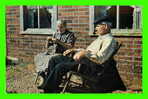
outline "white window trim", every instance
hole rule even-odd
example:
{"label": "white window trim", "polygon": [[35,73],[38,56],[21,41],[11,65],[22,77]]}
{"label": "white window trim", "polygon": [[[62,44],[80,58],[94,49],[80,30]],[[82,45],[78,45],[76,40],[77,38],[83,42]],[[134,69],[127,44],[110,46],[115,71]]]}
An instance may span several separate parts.
{"label": "white window trim", "polygon": [[92,35],[94,31],[94,6],[89,6],[89,35]]}
{"label": "white window trim", "polygon": [[[125,36],[123,35],[128,36],[133,36],[137,34],[141,36],[142,34],[141,35],[142,29],[143,28],[137,29],[134,28],[134,27],[131,29],[119,29],[119,26],[118,28],[119,25],[116,27],[116,29],[111,29],[111,33],[114,35],[120,36],[118,35],[123,36],[121,35]],[[94,7],[96,6],[90,6],[89,9],[89,35],[92,36],[96,34],[93,34],[94,30]],[[142,15],[142,10],[141,12],[141,17]],[[141,23],[142,23],[142,17],[141,19]],[[119,23],[117,20],[117,24],[119,24]],[[119,17],[116,19],[119,20]],[[119,5],[116,6],[119,7]],[[119,14],[116,15],[119,16]],[[142,25],[139,26],[141,27]],[[119,10],[118,8],[117,10]]]}
{"label": "white window trim", "polygon": [[39,28],[28,28],[28,29],[24,31],[24,27],[23,29],[24,25],[23,20],[23,6],[20,6],[20,34],[42,34],[51,35],[56,31],[56,27],[57,15],[57,6],[53,6],[54,12],[53,10],[52,17],[52,22],[55,22],[51,25],[51,29],[45,28],[37,29]]}

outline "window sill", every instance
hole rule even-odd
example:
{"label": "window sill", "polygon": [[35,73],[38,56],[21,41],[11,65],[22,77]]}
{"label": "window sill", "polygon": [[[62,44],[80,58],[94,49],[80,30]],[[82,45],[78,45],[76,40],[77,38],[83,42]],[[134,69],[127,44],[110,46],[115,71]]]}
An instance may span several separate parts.
{"label": "window sill", "polygon": [[[136,36],[134,37],[138,36],[142,36],[142,31],[140,30],[127,30],[129,29],[125,30],[126,29],[114,30],[115,29],[111,30],[112,35],[115,36]],[[96,34],[91,33],[88,35],[93,36],[99,36]]]}
{"label": "window sill", "polygon": [[21,31],[20,34],[25,35],[51,35],[55,32],[53,30],[49,29],[28,29],[25,31]]}

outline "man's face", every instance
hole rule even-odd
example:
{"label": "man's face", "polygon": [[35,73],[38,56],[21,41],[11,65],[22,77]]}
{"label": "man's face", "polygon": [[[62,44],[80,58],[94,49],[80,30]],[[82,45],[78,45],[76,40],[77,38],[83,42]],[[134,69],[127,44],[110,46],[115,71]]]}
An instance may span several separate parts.
{"label": "man's face", "polygon": [[101,25],[97,25],[95,29],[95,33],[98,34],[103,35],[107,33],[109,28],[110,27],[106,24],[99,24]]}
{"label": "man's face", "polygon": [[57,26],[57,30],[61,33],[65,32],[66,28],[62,25],[60,24]]}

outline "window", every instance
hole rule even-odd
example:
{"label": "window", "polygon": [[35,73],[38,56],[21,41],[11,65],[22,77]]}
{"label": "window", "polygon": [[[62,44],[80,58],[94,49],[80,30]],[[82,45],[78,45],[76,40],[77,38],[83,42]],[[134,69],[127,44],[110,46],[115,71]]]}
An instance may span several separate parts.
{"label": "window", "polygon": [[20,15],[21,30],[23,33],[34,34],[49,34],[53,32],[55,30],[56,26],[57,15],[56,12],[57,14],[56,7],[54,6],[21,6]]}
{"label": "window", "polygon": [[131,32],[136,32],[141,31],[141,7],[137,6],[91,6],[90,9],[90,28],[94,28],[92,29],[91,29],[90,33],[92,33],[94,29],[95,25],[94,26],[94,22],[104,17],[108,17],[107,18],[106,20],[111,22],[112,24],[112,30],[113,34],[115,32],[125,32],[123,33],[128,32],[126,33],[133,31]]}

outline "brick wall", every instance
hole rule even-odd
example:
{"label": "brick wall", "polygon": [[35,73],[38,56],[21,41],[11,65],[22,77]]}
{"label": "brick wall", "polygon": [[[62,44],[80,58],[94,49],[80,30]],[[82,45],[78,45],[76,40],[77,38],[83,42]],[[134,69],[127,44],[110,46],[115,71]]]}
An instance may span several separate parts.
{"label": "brick wall", "polygon": [[6,7],[6,19],[7,35],[7,55],[10,56],[16,57],[20,59],[22,63],[23,62],[32,63],[33,61],[33,56],[40,52],[43,52],[45,49],[45,44],[46,36],[48,35],[24,35],[20,34],[20,13],[19,15],[20,11],[19,6],[8,6],[10,7]]}
{"label": "brick wall", "polygon": [[[20,22],[19,17],[20,19],[19,10],[19,6],[8,6],[10,7],[6,7],[6,17],[7,37],[7,55],[17,57],[23,62],[32,63],[33,61],[33,56],[40,52],[44,52],[45,48],[44,48],[46,37],[48,35],[21,35],[20,32]],[[126,85],[130,88],[137,88],[142,87],[141,83],[142,83],[141,77],[142,67],[142,55],[141,57],[142,51],[142,40],[141,36],[115,36],[115,37],[118,41],[122,42],[123,46],[120,49],[118,53],[115,57],[118,63],[118,69],[120,74]],[[76,47],[80,47],[84,48],[92,42],[96,37],[92,37],[88,35],[89,31],[89,10],[88,6],[59,6],[58,9],[58,19],[67,20],[68,24],[68,28],[72,31],[76,33],[77,39],[76,43]]]}
{"label": "brick wall", "polygon": [[141,57],[142,53],[142,38],[140,36],[134,37],[130,37],[130,36],[128,37],[116,37],[117,40],[121,42],[122,42],[123,45],[116,56],[116,59],[119,65],[118,66],[118,71],[119,69],[121,76],[122,74],[122,80],[123,78],[126,83],[126,85],[130,87],[131,88],[140,88],[142,86],[142,82],[141,80],[142,76],[141,72],[142,74],[142,55]]}
{"label": "brick wall", "polygon": [[[15,52],[14,51],[16,50],[13,50],[14,48],[16,48],[12,45],[12,41],[15,45],[17,43],[15,38],[13,37],[17,34],[18,34],[20,29],[18,28],[20,27],[19,22],[19,10],[17,6],[15,7],[7,7],[6,18],[6,22],[7,34],[7,38],[11,38],[11,39],[8,40],[8,39],[7,40],[7,50],[8,54],[12,53],[12,50],[13,52],[14,54]],[[9,47],[8,49],[8,45],[11,46],[13,49],[9,49],[11,48]]]}

